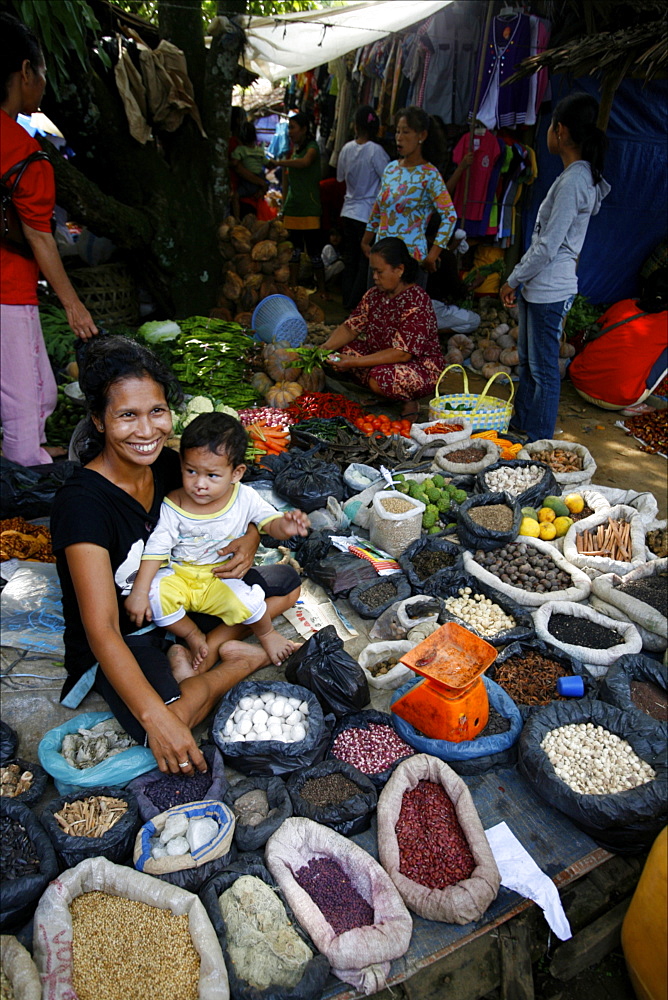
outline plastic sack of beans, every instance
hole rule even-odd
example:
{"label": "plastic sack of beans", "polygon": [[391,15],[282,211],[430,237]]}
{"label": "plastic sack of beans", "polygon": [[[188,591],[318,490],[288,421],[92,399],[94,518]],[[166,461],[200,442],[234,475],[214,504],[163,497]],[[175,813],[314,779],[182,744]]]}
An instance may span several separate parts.
{"label": "plastic sack of beans", "polygon": [[[234,839],[237,847],[241,852],[255,851],[261,848],[285,819],[292,815],[292,803],[285,784],[279,777],[265,776],[257,776],[244,779],[229,787],[223,800],[236,816]],[[235,810],[235,804],[238,799],[257,791],[263,792],[267,802],[268,811],[266,817],[258,820],[256,816],[248,815],[249,822]]]}
{"label": "plastic sack of beans", "polygon": [[31,918],[41,894],[50,881],[58,875],[58,864],[52,844],[41,823],[29,808],[17,801],[0,797],[1,865],[0,902],[0,932],[10,931],[21,927]]}
{"label": "plastic sack of beans", "polygon": [[[34,959],[44,985],[42,1000],[69,1000],[75,993],[73,985],[76,957],[73,953],[73,920],[69,905],[85,893],[103,893],[171,912],[175,917],[185,916],[190,941],[199,959],[198,1000],[229,1000],[230,995],[227,972],[220,945],[203,905],[196,895],[128,867],[116,865],[101,857],[86,860],[62,873],[43,893],[35,914],[34,933]],[[106,926],[97,947],[96,960],[85,973],[89,985],[93,990],[96,977],[105,975],[99,948],[107,945],[113,952],[113,958],[108,952],[105,958],[126,980],[138,974],[145,975],[149,961],[146,941],[139,937],[137,947],[141,949],[141,955],[119,948],[112,928]],[[184,961],[178,952],[173,961]],[[162,951],[170,943],[162,940]],[[165,981],[165,989],[174,985]]]}
{"label": "plastic sack of beans", "polygon": [[462,548],[456,544],[436,535],[424,535],[407,548],[397,560],[408,579],[414,595],[423,594],[426,581],[448,579],[462,571]]}
{"label": "plastic sack of beans", "polygon": [[328,759],[333,757],[351,765],[364,773],[378,790],[382,788],[399,761],[413,754],[413,749],[397,732],[394,715],[370,709],[362,712],[351,713],[342,717],[333,730],[327,754]]}
{"label": "plastic sack of beans", "polygon": [[[137,801],[133,793],[128,789],[101,787],[86,790],[75,795],[63,796],[50,801],[43,809],[40,819],[50,838],[59,859],[65,868],[73,867],[84,859],[102,855],[112,862],[121,863],[128,861],[132,854],[135,837],[140,824]],[[99,797],[115,800],[127,807],[109,829],[99,835],[76,835],[81,828],[70,827],[69,833],[58,820],[55,814],[61,814],[66,804]],[[87,803],[92,814],[92,803]]]}
{"label": "plastic sack of beans", "polygon": [[[595,678],[604,676],[608,668],[622,656],[641,652],[642,642],[636,626],[612,619],[583,604],[563,601],[546,603],[534,611],[533,615],[537,637],[548,644],[561,650],[585,663]],[[560,636],[562,623],[580,631],[569,640]]]}
{"label": "plastic sack of beans", "polygon": [[[355,843],[326,827],[305,818],[292,817],[269,839],[265,851],[266,864],[278,884],[298,921],[330,963],[333,974],[368,996],[384,988],[391,961],[404,955],[409,946],[413,927],[411,917],[392,881],[377,861]],[[313,888],[314,876],[321,872],[319,890]],[[310,885],[319,902],[315,900],[301,884]]]}
{"label": "plastic sack of beans", "polygon": [[[535,635],[506,645],[488,670],[486,675],[505,690],[514,701],[524,720],[535,709],[556,700],[564,700],[558,695],[556,685],[558,676],[582,676],[585,688],[585,697],[597,697],[598,683],[580,660],[538,639]],[[499,678],[507,675],[513,679],[505,686]],[[511,665],[502,667],[510,659]],[[517,662],[515,672],[511,667]]]}
{"label": "plastic sack of beans", "polygon": [[[668,774],[665,739],[657,730],[651,719],[644,720],[600,701],[588,700],[556,702],[532,713],[526,723],[519,742],[519,770],[535,792],[552,807],[559,810],[603,847],[616,853],[639,853],[648,849],[667,820]],[[599,736],[599,728],[624,740],[622,751],[627,756],[626,745],[640,760],[649,764],[656,776],[643,784],[610,794],[584,794],[575,790],[557,773],[546,752],[541,745],[548,735],[565,727],[577,726],[591,724]],[[588,747],[586,755],[590,774],[597,778],[615,778],[614,764],[607,773],[599,763],[592,769],[599,752]]]}
{"label": "plastic sack of beans", "polygon": [[335,759],[329,759],[304,772],[293,775],[287,780],[287,788],[293,804],[294,815],[304,817],[327,826],[346,837],[368,829],[377,803],[377,791],[371,780],[356,768]]}
{"label": "plastic sack of beans", "polygon": [[132,780],[127,787],[136,796],[141,821],[145,822],[167,809],[184,802],[209,800],[222,801],[228,787],[222,755],[214,744],[207,743],[199,746],[207,765],[207,772],[194,771],[193,775],[165,774],[157,768]]}
{"label": "plastic sack of beans", "polygon": [[[395,771],[380,795],[378,805],[378,845],[380,861],[409,908],[426,919],[451,923],[464,924],[480,919],[497,895],[500,884],[500,875],[470,793],[465,783],[447,764],[428,754],[419,754],[403,762]],[[413,794],[418,786],[427,793],[418,804]],[[423,782],[434,784],[434,789],[424,789]],[[450,804],[441,802],[440,788]],[[421,882],[403,872],[411,871]]]}
{"label": "plastic sack of beans", "polygon": [[[231,993],[235,1000],[317,1000],[321,997],[330,968],[327,958],[317,950],[307,933],[300,926],[282,892],[269,871],[258,857],[247,856],[239,859],[227,867],[225,871],[216,873],[200,891],[200,896],[220,943],[227,966]],[[234,960],[230,956],[230,938],[226,924],[222,917],[219,899],[241,876],[249,876],[260,880],[270,888],[283,908],[294,934],[298,935],[313,955],[306,963],[300,979],[290,987],[273,984],[261,987],[250,982],[237,972]],[[270,946],[264,949],[267,962],[274,962],[274,954]],[[260,948],[259,932],[256,936]]]}
{"label": "plastic sack of beans", "polygon": [[658,733],[668,736],[668,721],[666,717],[666,699],[668,692],[668,668],[666,664],[641,654],[623,656],[610,668],[600,684],[598,698],[603,701],[639,719],[646,725],[654,725]]}
{"label": "plastic sack of beans", "polygon": [[[522,518],[521,508],[516,499],[507,492],[487,492],[467,498],[460,506],[458,513],[457,534],[465,549],[490,551],[514,540],[518,534]],[[484,523],[477,523],[475,512],[475,508],[486,508],[479,516],[486,515]]]}
{"label": "plastic sack of beans", "polygon": [[[425,589],[425,593],[434,594],[445,603],[439,618],[440,623],[452,621],[479,635],[492,645],[499,646],[534,635],[534,626],[530,609],[523,607],[491,586],[470,575],[463,574],[448,581],[442,580],[429,581]],[[485,626],[478,628],[469,616],[465,618],[457,614],[453,607],[444,606],[448,598],[461,598],[476,601],[476,595],[491,601],[498,614],[502,613],[515,621],[514,625],[505,623],[499,618],[501,624],[498,631],[492,631],[492,627]]]}
{"label": "plastic sack of beans", "polygon": [[41,983],[37,969],[30,954],[13,935],[0,935],[0,965],[12,989],[11,995],[17,1000],[41,1000],[42,994]]}
{"label": "plastic sack of beans", "polygon": [[622,611],[627,619],[664,639],[668,637],[668,619],[665,612],[668,564],[668,559],[664,558],[650,561],[622,576],[615,573],[601,575],[591,583],[593,594]]}
{"label": "plastic sack of beans", "polygon": [[551,469],[542,463],[515,459],[499,461],[480,472],[476,478],[476,493],[486,493],[499,488],[492,485],[488,479],[489,473],[499,470],[507,471],[512,469],[525,470],[536,466],[544,470],[540,479],[520,492],[511,489],[514,497],[520,507],[527,506],[539,507],[546,496],[553,495],[559,495],[561,491]]}
{"label": "plastic sack of beans", "polygon": [[355,660],[344,648],[343,642],[331,624],[319,630],[291,654],[284,664],[286,680],[291,683],[301,685],[316,696],[324,713],[333,713],[337,718],[347,712],[364,707],[370,700],[370,694],[365,675]]}

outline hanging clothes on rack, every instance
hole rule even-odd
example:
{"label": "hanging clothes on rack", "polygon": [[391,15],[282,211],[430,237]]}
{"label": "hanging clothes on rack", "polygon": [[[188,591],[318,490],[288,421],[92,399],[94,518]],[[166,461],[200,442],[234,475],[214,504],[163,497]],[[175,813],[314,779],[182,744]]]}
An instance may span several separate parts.
{"label": "hanging clothes on rack", "polygon": [[435,13],[427,30],[421,37],[421,44],[430,50],[430,59],[424,73],[424,91],[422,108],[430,114],[439,116],[444,124],[465,123],[475,79],[476,60],[481,30],[480,18],[472,17],[470,11],[451,5]]}
{"label": "hanging clothes on rack", "polygon": [[[498,139],[486,128],[482,134],[475,133],[473,137],[473,162],[470,168],[470,176],[466,204],[464,204],[465,182],[466,174],[462,175],[455,190],[453,201],[459,218],[468,220],[461,226],[469,232],[468,223],[474,221],[479,222],[483,217],[487,200],[488,187],[496,164],[501,154]],[[469,150],[469,134],[465,133],[458,142],[452,154],[453,161],[458,165]]]}
{"label": "hanging clothes on rack", "polygon": [[[538,73],[532,74],[529,80],[529,94],[525,124],[532,125],[536,122],[539,109],[544,97],[549,78],[547,69],[543,68]],[[535,56],[546,50],[548,46],[551,32],[551,22],[530,14],[530,55]]]}
{"label": "hanging clothes on rack", "polygon": [[530,86],[529,79],[525,77],[509,85],[501,86],[515,71],[519,63],[531,54],[531,28],[529,16],[518,13],[510,16],[500,15],[494,18],[489,40],[485,50],[481,55],[484,60],[482,97],[475,117],[489,128],[518,126],[525,123],[529,99]]}

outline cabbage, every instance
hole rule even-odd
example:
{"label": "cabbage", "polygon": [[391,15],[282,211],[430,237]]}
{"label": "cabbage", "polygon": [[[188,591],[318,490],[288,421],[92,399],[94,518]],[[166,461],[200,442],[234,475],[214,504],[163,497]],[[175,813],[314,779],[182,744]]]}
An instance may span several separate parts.
{"label": "cabbage", "polygon": [[162,321],[152,321],[144,323],[137,331],[138,335],[147,343],[152,344],[167,342],[176,339],[181,333],[181,329],[177,323],[173,321],[164,320]]}
{"label": "cabbage", "polygon": [[215,412],[225,413],[236,419],[239,419],[238,411],[222,403],[217,403],[214,408]]}
{"label": "cabbage", "polygon": [[198,395],[199,396],[194,396],[186,403],[186,413],[196,416],[202,413],[213,412],[214,408],[213,402],[209,397]]}

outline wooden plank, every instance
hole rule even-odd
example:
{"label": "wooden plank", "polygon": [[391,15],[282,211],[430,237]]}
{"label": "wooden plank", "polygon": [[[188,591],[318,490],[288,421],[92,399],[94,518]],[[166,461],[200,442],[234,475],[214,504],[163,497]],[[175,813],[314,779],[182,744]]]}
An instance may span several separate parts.
{"label": "wooden plank", "polygon": [[499,944],[501,963],[501,1000],[534,1000],[534,985],[532,969],[530,929],[526,921],[515,920],[505,924],[499,928]]}
{"label": "wooden plank", "polygon": [[551,975],[563,981],[569,981],[589,966],[597,963],[611,951],[620,944],[621,925],[630,901],[630,896],[555,950],[550,966]]}
{"label": "wooden plank", "polygon": [[403,989],[407,1000],[441,1000],[445,997],[449,1000],[476,1000],[497,987],[500,981],[500,967],[499,952],[496,936],[492,934],[486,934],[441,960],[423,969],[402,983]]}

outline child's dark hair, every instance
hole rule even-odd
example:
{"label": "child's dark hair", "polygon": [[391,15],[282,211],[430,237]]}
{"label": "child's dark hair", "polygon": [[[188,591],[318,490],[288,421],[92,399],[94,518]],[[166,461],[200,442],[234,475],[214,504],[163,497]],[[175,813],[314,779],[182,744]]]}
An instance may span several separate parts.
{"label": "child's dark hair", "polygon": [[399,110],[395,116],[395,126],[398,126],[400,120],[404,117],[410,129],[416,132],[428,132],[421,145],[422,155],[428,162],[439,167],[443,161],[445,148],[442,132],[433,118],[422,109],[416,106],[412,106]]}
{"label": "child's dark hair", "polygon": [[363,105],[356,110],[354,118],[354,123],[357,134],[361,136],[365,136],[370,140],[374,140],[378,133],[380,124],[379,119],[373,108],[369,105]]}
{"label": "child's dark hair", "polygon": [[239,129],[239,137],[242,145],[249,146],[256,144],[257,140],[257,132],[254,124],[250,122],[244,122]]}
{"label": "child's dark hair", "polygon": [[379,254],[387,264],[395,268],[404,266],[403,281],[407,284],[415,282],[419,273],[419,264],[410,254],[404,242],[397,237],[385,237],[371,245],[370,254]]}
{"label": "child's dark hair", "polygon": [[24,60],[28,60],[35,73],[39,67],[44,66],[44,59],[39,40],[31,29],[14,16],[3,10],[0,14],[0,86],[2,90],[2,101],[7,100],[9,77],[22,69]]}
{"label": "child's dark hair", "polygon": [[584,93],[570,94],[559,102],[552,115],[552,127],[555,128],[560,123],[568,128],[572,142],[581,150],[583,158],[590,163],[594,185],[601,180],[607,146],[607,138],[604,132],[596,126],[599,109],[598,101],[592,96]]}
{"label": "child's dark hair", "polygon": [[211,452],[226,457],[233,469],[243,464],[248,443],[248,435],[241,422],[225,413],[210,412],[201,414],[186,426],[181,437],[180,446],[180,453],[183,458],[187,450],[205,448]]}

